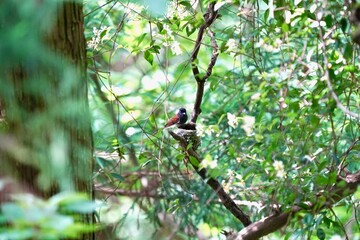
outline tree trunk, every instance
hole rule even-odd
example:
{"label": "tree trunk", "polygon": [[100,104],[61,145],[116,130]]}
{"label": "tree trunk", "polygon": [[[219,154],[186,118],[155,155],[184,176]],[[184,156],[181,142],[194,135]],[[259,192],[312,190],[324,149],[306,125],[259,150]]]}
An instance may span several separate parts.
{"label": "tree trunk", "polygon": [[[91,126],[87,96],[86,61],[86,42],[84,37],[82,4],[78,1],[34,1],[30,4],[34,9],[32,21],[35,27],[37,23],[39,28],[29,29],[24,29],[23,35],[29,34],[23,41],[33,41],[34,49],[25,49],[31,54],[14,54],[16,58],[8,57],[14,61],[5,64],[4,70],[0,70],[2,80],[0,88],[1,105],[6,121],[6,134],[0,134],[0,157],[3,162],[3,166],[0,170],[0,177],[11,175],[19,183],[21,191],[27,191],[43,197],[48,197],[60,191],[75,191],[86,192],[92,199],[93,195],[92,177],[93,163],[92,155],[93,150]],[[0,20],[0,28],[6,28],[8,24],[18,27],[20,22],[24,22],[23,13],[15,10],[12,14],[7,15]],[[53,17],[52,23],[46,23],[48,28],[42,28],[44,24],[38,16],[46,12]],[[84,223],[93,223],[93,216],[84,216]],[[93,239],[93,234],[85,234],[81,239]],[[44,16],[43,21],[49,20],[49,16]],[[2,199],[6,199],[5,195],[1,193]],[[9,4],[19,4],[5,1]],[[15,189],[8,189],[10,193]]]}

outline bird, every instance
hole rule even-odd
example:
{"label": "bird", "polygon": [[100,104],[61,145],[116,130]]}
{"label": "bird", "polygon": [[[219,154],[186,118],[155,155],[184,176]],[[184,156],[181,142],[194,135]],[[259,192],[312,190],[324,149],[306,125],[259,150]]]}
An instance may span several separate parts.
{"label": "bird", "polygon": [[186,122],[188,118],[185,108],[179,108],[176,115],[168,120],[169,121],[165,124],[165,128],[168,127],[175,125],[183,124],[186,123]]}

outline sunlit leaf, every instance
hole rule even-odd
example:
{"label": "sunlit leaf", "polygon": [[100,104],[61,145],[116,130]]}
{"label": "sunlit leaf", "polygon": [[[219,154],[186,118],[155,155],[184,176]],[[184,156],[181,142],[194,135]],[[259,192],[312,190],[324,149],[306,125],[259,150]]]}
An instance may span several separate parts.
{"label": "sunlit leaf", "polygon": [[146,50],[144,53],[144,57],[146,61],[150,63],[151,66],[153,63],[154,58],[152,54],[149,50]]}

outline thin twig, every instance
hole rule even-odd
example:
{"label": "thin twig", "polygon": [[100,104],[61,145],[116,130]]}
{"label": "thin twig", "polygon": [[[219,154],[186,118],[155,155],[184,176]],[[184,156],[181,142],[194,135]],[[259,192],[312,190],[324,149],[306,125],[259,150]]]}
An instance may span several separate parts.
{"label": "thin twig", "polygon": [[338,174],[339,176],[344,169],[344,167],[343,166],[346,159],[348,155],[351,151],[356,145],[360,140],[360,137],[359,137],[353,141],[349,147],[345,152],[346,153],[342,154],[342,158],[343,158],[338,167]]}
{"label": "thin twig", "polygon": [[161,199],[165,198],[165,195],[160,193],[155,192],[148,190],[141,189],[139,190],[129,190],[117,188],[115,189],[112,187],[97,187],[96,185],[95,190],[96,192],[108,194],[112,195],[116,195],[132,197],[140,198],[141,197],[152,198],[157,199]]}
{"label": "thin twig", "polygon": [[339,225],[340,229],[342,230],[344,235],[345,235],[345,240],[349,240],[349,238],[345,228],[343,224],[335,212],[332,207],[329,207],[330,212],[332,213],[338,223],[342,223],[340,224]]}

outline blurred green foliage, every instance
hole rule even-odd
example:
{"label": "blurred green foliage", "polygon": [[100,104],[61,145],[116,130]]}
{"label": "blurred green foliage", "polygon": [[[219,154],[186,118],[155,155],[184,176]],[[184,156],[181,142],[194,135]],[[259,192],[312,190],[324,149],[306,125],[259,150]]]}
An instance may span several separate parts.
{"label": "blurred green foliage", "polygon": [[99,205],[89,200],[86,194],[74,193],[68,193],[64,192],[53,196],[46,201],[29,194],[22,194],[13,197],[14,202],[5,203],[1,207],[0,224],[8,224],[7,228],[0,228],[0,239],[62,239],[64,238],[78,239],[80,234],[89,231],[94,231],[94,226],[82,223],[76,214],[92,213]]}
{"label": "blurred green foliage", "polygon": [[[79,76],[79,66],[75,66],[71,60],[64,58],[65,54],[52,34],[57,30],[56,25],[59,14],[65,1],[32,1],[5,0],[0,2],[0,152],[0,204],[0,239],[60,239],[69,238],[78,239],[81,234],[95,231],[95,227],[91,225],[91,215],[95,210],[96,206],[90,198],[91,192],[90,186],[92,153],[91,142],[90,121],[86,104],[87,94],[85,80]],[[73,56],[80,56],[76,49],[86,49],[84,45],[73,49]],[[81,189],[84,193],[67,193]],[[41,200],[39,196],[46,197],[53,196],[47,200]],[[52,196],[56,192],[62,193]],[[72,33],[76,34],[75,27]],[[67,7],[71,6],[69,1]]]}

